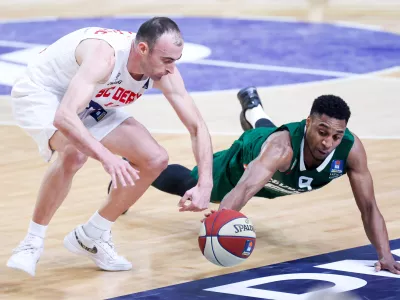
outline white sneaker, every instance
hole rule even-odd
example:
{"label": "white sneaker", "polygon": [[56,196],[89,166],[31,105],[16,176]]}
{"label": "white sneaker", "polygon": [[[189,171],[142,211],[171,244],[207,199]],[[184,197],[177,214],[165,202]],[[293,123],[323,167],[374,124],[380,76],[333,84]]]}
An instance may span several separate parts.
{"label": "white sneaker", "polygon": [[93,239],[87,236],[84,231],[82,225],[79,225],[64,238],[64,246],[70,251],[74,253],[86,256],[93,260],[97,266],[104,270],[111,271],[123,271],[132,269],[132,264],[123,257],[118,255],[113,244],[112,239],[111,232],[107,231],[102,235],[100,239]]}
{"label": "white sneaker", "polygon": [[42,238],[28,233],[24,240],[21,241],[18,247],[13,250],[13,254],[8,261],[7,264],[8,267],[25,271],[32,276],[35,276],[35,271],[37,262],[38,262],[43,251],[44,242]]}

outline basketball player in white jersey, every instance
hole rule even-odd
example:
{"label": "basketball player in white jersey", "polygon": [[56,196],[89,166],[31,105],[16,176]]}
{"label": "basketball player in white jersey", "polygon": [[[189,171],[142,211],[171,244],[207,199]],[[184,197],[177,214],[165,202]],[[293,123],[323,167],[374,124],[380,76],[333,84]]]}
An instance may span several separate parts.
{"label": "basketball player in white jersey", "polygon": [[[107,202],[84,224],[78,226],[64,238],[64,246],[72,252],[89,257],[103,270],[116,271],[132,269],[131,263],[117,253],[111,238],[111,226],[121,214],[137,201],[168,163],[168,155],[143,126],[120,108],[133,103],[149,89],[153,87],[161,90],[191,134],[194,155],[201,169],[199,185],[189,191],[193,200],[191,205],[182,205],[181,210],[200,211],[208,207],[212,185],[212,147],[209,132],[196,106],[187,92],[175,62],[182,56],[183,42],[180,31],[175,22],[168,18],[161,17],[151,19],[142,24],[137,33],[101,28],[84,28],[66,35],[44,50],[29,64],[25,72],[16,82],[12,90],[13,113],[17,122],[36,142],[41,156],[49,162],[54,152],[58,152],[57,158],[47,171],[42,182],[33,216],[26,236],[8,261],[7,266],[25,271],[34,277],[37,263],[43,251],[46,229],[52,217],[68,194],[73,177],[90,157],[101,162],[106,172],[110,174],[114,187]],[[115,155],[126,157],[131,163]]]}

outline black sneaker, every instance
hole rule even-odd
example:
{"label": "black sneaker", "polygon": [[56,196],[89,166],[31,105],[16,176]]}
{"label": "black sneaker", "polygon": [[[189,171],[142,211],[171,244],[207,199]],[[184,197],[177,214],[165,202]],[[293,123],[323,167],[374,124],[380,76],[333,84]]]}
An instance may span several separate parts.
{"label": "black sneaker", "polygon": [[259,105],[263,107],[256,88],[254,87],[247,87],[242,89],[238,92],[237,97],[242,107],[242,110],[240,114],[240,121],[242,129],[245,131],[252,129],[253,129],[253,126],[246,120],[245,115],[246,110],[249,109],[253,108]]}

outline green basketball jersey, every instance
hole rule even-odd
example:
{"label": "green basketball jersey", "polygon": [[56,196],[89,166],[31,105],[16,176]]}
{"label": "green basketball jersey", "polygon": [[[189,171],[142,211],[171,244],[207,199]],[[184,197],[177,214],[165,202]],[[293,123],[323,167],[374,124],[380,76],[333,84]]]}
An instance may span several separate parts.
{"label": "green basketball jersey", "polygon": [[[318,189],[329,183],[334,179],[346,174],[346,163],[348,155],[354,143],[354,138],[350,131],[346,129],[343,139],[339,145],[321,164],[318,168],[310,170],[306,169],[303,155],[305,126],[306,120],[303,121],[286,124],[278,128],[258,128],[247,131],[241,135],[239,139],[235,141],[229,149],[215,153],[214,156],[214,169],[213,174],[214,180],[214,184],[211,201],[216,202],[221,201],[226,194],[237,184],[244,172],[247,165],[259,155],[262,145],[271,134],[279,130],[286,130],[290,133],[291,143],[293,150],[293,157],[289,169],[284,172],[277,171],[270,180],[255,196],[269,198],[273,198],[282,196],[302,193]],[[197,178],[197,167],[192,172],[193,176]]]}

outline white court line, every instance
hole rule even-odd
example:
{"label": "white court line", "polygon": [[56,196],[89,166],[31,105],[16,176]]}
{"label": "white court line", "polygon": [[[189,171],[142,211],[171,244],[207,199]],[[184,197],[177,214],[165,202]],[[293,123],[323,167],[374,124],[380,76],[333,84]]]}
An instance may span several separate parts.
{"label": "white court line", "polygon": [[359,75],[361,74],[343,72],[329,71],[322,70],[316,69],[310,69],[290,67],[275,66],[269,65],[264,65],[248,63],[241,63],[228,61],[216,60],[203,59],[201,60],[193,61],[189,61],[185,63],[216,66],[233,68],[246,69],[281,72],[292,73],[304,74],[325,76],[338,77],[346,77]]}
{"label": "white court line", "polygon": [[0,24],[9,23],[24,23],[35,22],[50,21],[54,21],[58,19],[59,19],[59,17],[53,16],[42,16],[44,17],[31,18],[17,19],[19,18],[13,19],[1,18],[0,20]]}
{"label": "white court line", "polygon": [[13,41],[4,40],[0,40],[0,46],[7,47],[25,48],[41,47],[45,47],[49,45],[39,44],[29,43]]}
{"label": "white court line", "polygon": [[[383,27],[378,25],[370,25],[352,22],[350,21],[336,21],[332,23],[340,27],[344,27],[358,29],[362,29],[370,31],[383,31]],[[390,33],[389,31],[388,33]]]}

